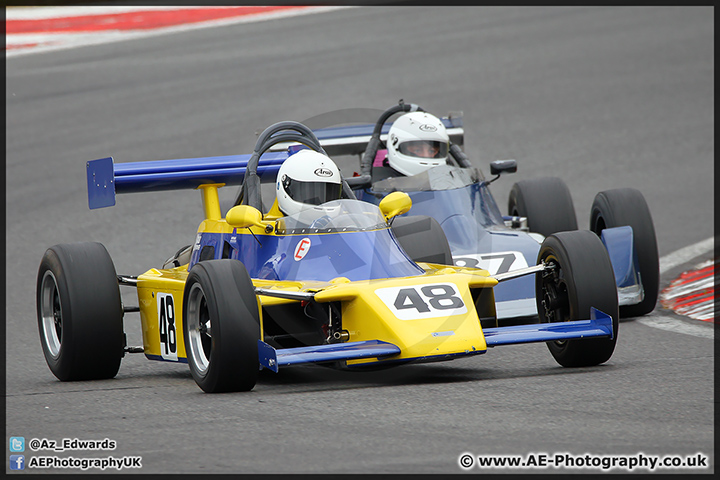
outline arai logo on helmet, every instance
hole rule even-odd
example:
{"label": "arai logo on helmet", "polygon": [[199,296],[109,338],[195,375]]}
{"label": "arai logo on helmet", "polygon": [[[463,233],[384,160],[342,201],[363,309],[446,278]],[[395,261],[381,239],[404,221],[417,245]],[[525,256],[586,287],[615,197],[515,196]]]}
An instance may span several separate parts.
{"label": "arai logo on helmet", "polygon": [[423,124],[418,127],[420,131],[427,132],[433,132],[437,131],[437,127],[434,126],[429,124]]}
{"label": "arai logo on helmet", "polygon": [[322,167],[315,169],[314,173],[316,176],[325,177],[332,177],[333,175],[333,171],[327,168]]}

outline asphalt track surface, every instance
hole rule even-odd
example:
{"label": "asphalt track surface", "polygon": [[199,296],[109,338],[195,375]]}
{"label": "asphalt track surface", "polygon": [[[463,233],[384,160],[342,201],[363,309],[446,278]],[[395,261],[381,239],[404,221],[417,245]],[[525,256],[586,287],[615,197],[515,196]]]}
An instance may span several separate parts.
{"label": "asphalt track surface", "polygon": [[[385,109],[402,98],[435,113],[464,110],[467,154],[487,173],[491,159],[517,158],[520,170],[490,187],[504,210],[512,182],[541,175],[561,176],[570,188],[581,227],[585,228],[595,192],[626,185],[642,190],[653,214],[661,257],[713,236],[714,77],[712,8],[530,8],[526,7],[378,8],[361,7],[259,23],[215,28],[9,59],[6,65],[7,139],[6,434],[31,439],[113,439],[118,447],[111,452],[26,452],[64,457],[142,456],[142,473],[461,473],[459,455],[591,454],[596,455],[707,455],[710,467],[692,473],[714,473],[714,340],[650,327],[633,318],[622,322],[615,355],[601,367],[574,369],[559,368],[543,344],[502,347],[475,358],[368,373],[340,372],[317,366],[289,368],[277,374],[263,374],[252,393],[206,395],[195,385],[186,366],[147,361],[142,355],[126,355],[117,378],[108,381],[59,383],[46,366],[38,338],[35,304],[36,271],[46,247],[60,243],[97,240],[107,247],[119,273],[136,275],[159,265],[179,247],[192,242],[202,215],[200,194],[194,190],[120,196],[115,208],[88,210],[84,162],[109,155],[122,162],[251,153],[257,133],[278,120],[306,120],[343,109]],[[142,344],[138,315],[125,316],[129,344]],[[666,286],[676,273],[712,256],[711,252],[662,274],[660,286]],[[472,468],[471,473],[555,473],[554,469],[495,470]],[[710,326],[657,310],[670,323]],[[339,164],[346,175],[357,165],[345,159]],[[599,469],[566,469],[561,472],[598,473]]]}

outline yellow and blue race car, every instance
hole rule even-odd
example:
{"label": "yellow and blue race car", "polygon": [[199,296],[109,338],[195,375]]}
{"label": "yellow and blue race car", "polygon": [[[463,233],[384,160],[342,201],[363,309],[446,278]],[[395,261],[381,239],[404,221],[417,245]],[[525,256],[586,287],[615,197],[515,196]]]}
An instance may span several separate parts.
{"label": "yellow and blue race car", "polygon": [[[266,210],[261,199],[260,184],[275,182],[277,169],[295,150],[272,152],[271,147],[284,142],[326,153],[312,130],[297,122],[279,122],[262,132],[251,155],[122,163],[106,158],[87,162],[89,208],[114,206],[117,193],[193,188],[201,192],[205,218],[198,229],[195,243],[161,268],[151,268],[140,275],[118,275],[105,246],[92,242],[56,245],[46,250],[37,275],[37,317],[44,355],[52,373],[62,381],[113,378],[125,353],[142,353],[150,360],[187,363],[197,384],[206,392],[247,391],[256,386],[259,370],[311,363],[350,369],[375,368],[406,363],[445,360],[484,353],[493,346],[545,341],[558,364],[569,367],[598,365],[613,355],[618,333],[618,301],[611,261],[599,238],[590,231],[563,232],[545,238],[535,266],[494,275],[481,269],[428,262],[427,258],[442,258],[449,246],[444,238],[427,242],[427,251],[412,259],[402,245],[433,219],[419,217],[399,228],[393,222],[412,207],[409,196],[401,191],[386,196],[378,206],[358,200],[343,178],[341,198],[292,215],[283,215],[275,202]],[[549,306],[543,323],[483,328],[496,322],[493,288],[500,282],[527,275],[534,276],[537,294]],[[139,312],[142,325],[143,347],[128,347],[123,324],[126,312]],[[241,185],[242,198],[239,204],[222,213],[217,189],[227,185]],[[120,285],[136,287],[138,306],[127,306],[121,297]]]}

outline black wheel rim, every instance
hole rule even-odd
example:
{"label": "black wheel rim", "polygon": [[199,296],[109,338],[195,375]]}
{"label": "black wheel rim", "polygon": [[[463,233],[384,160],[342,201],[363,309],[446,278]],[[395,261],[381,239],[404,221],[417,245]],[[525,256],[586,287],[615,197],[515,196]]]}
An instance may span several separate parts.
{"label": "black wheel rim", "polygon": [[[551,267],[541,274],[541,284],[542,298],[541,303],[543,314],[543,321],[547,323],[568,321],[571,318],[570,313],[570,303],[568,286],[562,269],[555,258],[549,257],[544,259],[545,263]],[[561,344],[565,342],[559,341],[555,343]]]}

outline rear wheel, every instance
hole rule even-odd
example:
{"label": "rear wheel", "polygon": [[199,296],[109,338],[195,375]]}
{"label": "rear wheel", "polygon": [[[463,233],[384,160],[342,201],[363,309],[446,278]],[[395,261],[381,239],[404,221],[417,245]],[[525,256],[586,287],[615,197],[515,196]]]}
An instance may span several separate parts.
{"label": "rear wheel", "polygon": [[519,181],[514,184],[509,194],[508,207],[509,215],[526,217],[529,230],[547,236],[557,232],[577,230],[577,219],[571,195],[567,186],[560,178],[552,177],[543,177]]}
{"label": "rear wheel", "polygon": [[260,330],[258,305],[252,282],[244,265],[237,260],[222,259],[199,262],[191,270],[185,286],[183,305],[183,329],[187,358],[193,378],[203,391],[210,393],[252,390],[256,382],[260,366],[257,343],[260,338]]}
{"label": "rear wheel", "polygon": [[393,219],[392,228],[393,233],[403,249],[413,261],[446,265],[453,265],[452,253],[446,236],[439,223],[433,217],[417,215],[419,216],[396,217]]}
{"label": "rear wheel", "polygon": [[613,320],[613,338],[582,339],[547,342],[548,348],[553,356],[560,365],[567,367],[593,366],[607,361],[613,355],[618,333],[618,300],[612,267],[607,252],[599,238],[590,231],[559,232],[547,237],[541,246],[538,256],[538,263],[543,262],[549,265],[550,269],[536,274],[536,293],[539,318],[542,323],[585,320],[590,318],[590,306],[595,308],[611,316]]}
{"label": "rear wheel", "polygon": [[36,293],[38,325],[44,356],[51,371],[58,379],[65,381],[113,378],[117,374],[124,352],[123,310],[116,272],[110,256],[101,243],[56,244],[45,252],[38,271]]}
{"label": "rear wheel", "polygon": [[633,245],[637,256],[640,278],[644,293],[643,301],[634,305],[624,305],[620,307],[620,312],[623,317],[630,317],[643,315],[653,311],[657,302],[659,287],[659,258],[655,231],[651,215],[647,204],[641,192],[632,188],[623,188],[604,191],[597,194],[592,205],[590,219],[590,229],[599,236],[603,229],[624,226],[630,226],[633,230]]}

